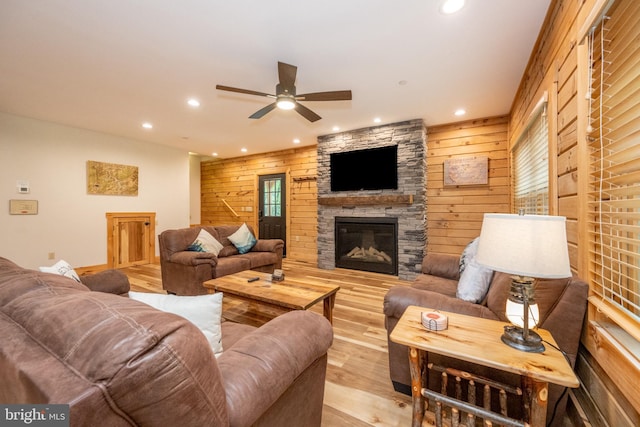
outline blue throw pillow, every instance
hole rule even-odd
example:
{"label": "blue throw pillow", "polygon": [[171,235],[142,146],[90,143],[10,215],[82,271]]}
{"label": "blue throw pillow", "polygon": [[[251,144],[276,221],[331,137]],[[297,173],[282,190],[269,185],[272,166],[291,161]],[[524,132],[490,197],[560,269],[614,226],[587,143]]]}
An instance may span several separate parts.
{"label": "blue throw pillow", "polygon": [[228,237],[228,238],[238,250],[239,253],[242,254],[249,252],[257,242],[256,238],[253,235],[245,222],[238,230]]}

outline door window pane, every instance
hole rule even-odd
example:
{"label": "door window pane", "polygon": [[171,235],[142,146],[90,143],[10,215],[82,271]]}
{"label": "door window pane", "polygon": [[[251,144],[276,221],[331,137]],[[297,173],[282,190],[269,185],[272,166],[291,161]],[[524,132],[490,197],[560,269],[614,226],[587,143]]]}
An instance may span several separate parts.
{"label": "door window pane", "polygon": [[264,196],[264,216],[280,217],[282,213],[281,212],[281,181],[280,177],[275,179],[264,180],[264,186],[263,190]]}

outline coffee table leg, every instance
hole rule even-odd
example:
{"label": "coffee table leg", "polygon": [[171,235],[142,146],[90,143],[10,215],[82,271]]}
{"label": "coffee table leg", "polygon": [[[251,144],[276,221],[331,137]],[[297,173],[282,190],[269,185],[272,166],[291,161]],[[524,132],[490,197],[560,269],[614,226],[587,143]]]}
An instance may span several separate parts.
{"label": "coffee table leg", "polygon": [[331,324],[333,324],[333,310],[335,303],[335,299],[336,295],[335,293],[324,299],[323,306],[323,312],[324,316],[328,319]]}
{"label": "coffee table leg", "polygon": [[411,380],[411,385],[413,409],[412,427],[420,427],[422,423],[424,415],[424,400],[421,394],[422,386],[422,363],[421,352],[415,348],[409,348],[409,356]]}

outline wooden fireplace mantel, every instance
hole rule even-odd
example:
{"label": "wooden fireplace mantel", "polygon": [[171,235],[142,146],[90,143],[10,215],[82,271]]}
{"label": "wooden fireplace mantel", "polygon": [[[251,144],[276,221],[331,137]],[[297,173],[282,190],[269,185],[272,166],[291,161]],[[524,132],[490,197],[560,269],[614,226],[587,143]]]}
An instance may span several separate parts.
{"label": "wooden fireplace mantel", "polygon": [[318,205],[337,206],[351,206],[374,205],[409,205],[413,204],[413,195],[374,195],[372,196],[348,196],[326,197],[322,197],[318,198]]}

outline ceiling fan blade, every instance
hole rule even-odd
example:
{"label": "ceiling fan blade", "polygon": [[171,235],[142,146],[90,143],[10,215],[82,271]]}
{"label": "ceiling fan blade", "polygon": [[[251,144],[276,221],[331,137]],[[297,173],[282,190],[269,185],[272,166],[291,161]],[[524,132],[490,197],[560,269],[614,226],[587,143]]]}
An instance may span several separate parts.
{"label": "ceiling fan blade", "polygon": [[296,102],[295,106],[295,110],[301,115],[311,122],[314,122],[322,118],[317,114],[311,110],[297,102]]}
{"label": "ceiling fan blade", "polygon": [[279,82],[282,88],[283,89],[290,93],[295,94],[295,83],[297,71],[297,67],[292,65],[281,62],[278,62],[278,68]]}
{"label": "ceiling fan blade", "polygon": [[250,90],[237,88],[221,85],[216,85],[216,89],[226,91],[247,94],[251,95],[264,96],[274,98],[275,98],[275,95],[267,94],[267,93]]}
{"label": "ceiling fan blade", "polygon": [[276,108],[276,103],[272,103],[252,114],[249,118],[254,119],[258,119],[262,117],[268,113],[269,112]]}
{"label": "ceiling fan blade", "polygon": [[348,100],[352,100],[352,94],[350,90],[344,90],[340,91],[333,91],[312,93],[297,95],[296,98],[297,100],[312,101],[331,101]]}

